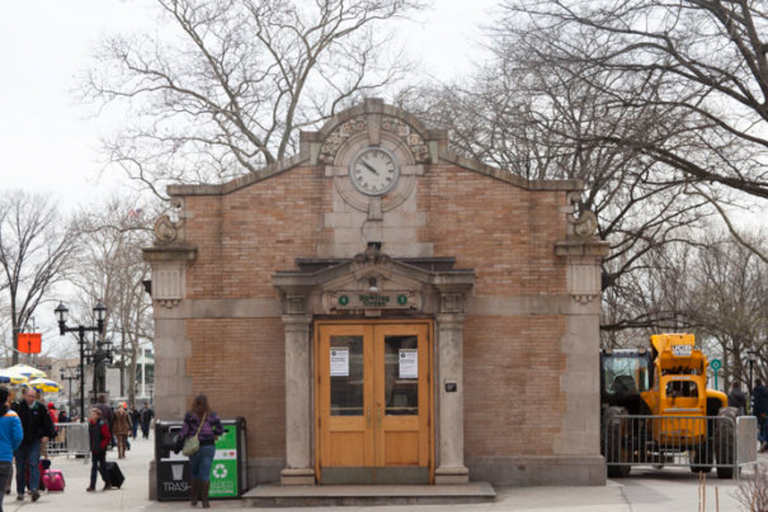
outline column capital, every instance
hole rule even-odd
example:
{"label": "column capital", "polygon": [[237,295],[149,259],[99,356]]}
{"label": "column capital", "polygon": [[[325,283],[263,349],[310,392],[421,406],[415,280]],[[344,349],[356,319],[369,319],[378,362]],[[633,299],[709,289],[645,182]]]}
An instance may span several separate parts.
{"label": "column capital", "polygon": [[286,329],[294,328],[299,329],[303,328],[309,325],[312,321],[312,315],[290,315],[286,314],[282,315],[281,319]]}
{"label": "column capital", "polygon": [[466,315],[462,313],[439,313],[436,315],[437,327],[440,330],[447,330],[451,329],[463,330],[463,326],[465,322]]}

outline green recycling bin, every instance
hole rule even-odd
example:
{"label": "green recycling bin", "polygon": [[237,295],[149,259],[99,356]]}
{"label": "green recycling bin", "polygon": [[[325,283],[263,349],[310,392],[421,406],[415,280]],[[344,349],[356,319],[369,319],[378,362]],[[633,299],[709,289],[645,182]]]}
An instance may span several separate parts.
{"label": "green recycling bin", "polygon": [[216,450],[211,469],[209,497],[214,498],[239,498],[247,489],[247,455],[245,419],[240,417],[234,420],[221,420],[225,431],[219,438],[215,445]]}
{"label": "green recycling bin", "polygon": [[[215,454],[211,469],[209,493],[209,497],[217,499],[238,498],[247,491],[247,466],[246,423],[244,418],[240,417],[232,420],[221,419],[224,432],[215,443]],[[158,420],[156,424],[156,454],[157,496],[159,501],[190,500],[189,471],[189,459],[180,453],[176,454],[172,451],[178,434],[182,427],[182,422]]]}

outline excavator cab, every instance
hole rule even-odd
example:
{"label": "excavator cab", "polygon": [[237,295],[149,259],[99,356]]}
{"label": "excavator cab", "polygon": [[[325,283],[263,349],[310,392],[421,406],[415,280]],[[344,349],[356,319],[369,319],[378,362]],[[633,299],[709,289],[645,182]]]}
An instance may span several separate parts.
{"label": "excavator cab", "polygon": [[651,355],[646,349],[607,349],[601,350],[601,401],[604,406],[621,406],[636,414],[644,410],[641,394],[649,390],[653,382],[653,367]]}

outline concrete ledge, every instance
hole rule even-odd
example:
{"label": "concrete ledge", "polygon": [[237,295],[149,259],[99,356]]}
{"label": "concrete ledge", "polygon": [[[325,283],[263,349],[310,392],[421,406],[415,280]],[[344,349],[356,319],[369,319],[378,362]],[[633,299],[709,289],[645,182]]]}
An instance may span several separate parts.
{"label": "concrete ledge", "polygon": [[473,482],[465,485],[342,485],[316,486],[292,486],[270,485],[260,486],[243,494],[243,508],[260,507],[346,506],[394,505],[413,504],[452,504],[494,502],[496,494],[492,486],[486,482]]}
{"label": "concrete ledge", "polygon": [[544,486],[601,486],[606,484],[606,468],[604,458],[600,455],[592,456],[521,456],[499,457],[466,457],[465,463],[469,469],[472,479],[486,481],[497,487]]}

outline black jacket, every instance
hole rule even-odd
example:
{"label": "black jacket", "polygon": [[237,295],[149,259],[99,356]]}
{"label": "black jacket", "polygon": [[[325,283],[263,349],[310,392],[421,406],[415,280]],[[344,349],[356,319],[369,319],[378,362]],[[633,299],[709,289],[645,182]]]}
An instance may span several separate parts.
{"label": "black jacket", "polygon": [[747,395],[741,389],[733,388],[727,396],[728,400],[728,406],[736,408],[739,410],[739,414],[744,414],[746,410],[747,402]]}
{"label": "black jacket", "polygon": [[57,434],[50,416],[47,410],[43,404],[37,401],[30,408],[25,400],[12,404],[12,408],[18,415],[21,421],[22,427],[24,432],[24,436],[21,444],[26,446],[31,445],[34,441],[39,440],[43,437],[54,438]]}
{"label": "black jacket", "polygon": [[754,388],[753,393],[753,414],[758,417],[762,415],[768,415],[768,388],[764,385],[759,385]]}

